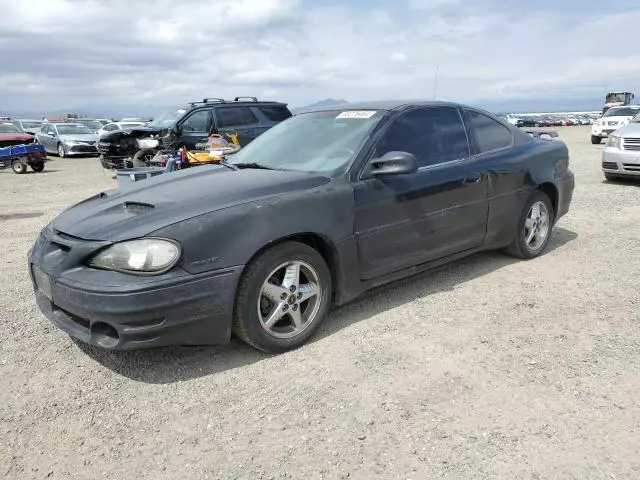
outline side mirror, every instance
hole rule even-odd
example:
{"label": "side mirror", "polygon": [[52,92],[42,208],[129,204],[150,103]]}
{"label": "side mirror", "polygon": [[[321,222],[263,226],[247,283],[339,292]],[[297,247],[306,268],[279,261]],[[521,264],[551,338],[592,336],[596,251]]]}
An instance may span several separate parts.
{"label": "side mirror", "polygon": [[372,160],[367,167],[365,177],[370,178],[409,174],[417,172],[419,167],[417,159],[412,153],[397,151],[391,151],[379,158]]}

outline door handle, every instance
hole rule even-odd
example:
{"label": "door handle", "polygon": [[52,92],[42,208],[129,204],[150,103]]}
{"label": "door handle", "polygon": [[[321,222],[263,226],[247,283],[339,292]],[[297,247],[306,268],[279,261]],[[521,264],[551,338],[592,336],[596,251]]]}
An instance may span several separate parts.
{"label": "door handle", "polygon": [[464,184],[476,184],[481,182],[482,178],[481,174],[476,173],[478,174],[473,174],[466,177],[463,181]]}

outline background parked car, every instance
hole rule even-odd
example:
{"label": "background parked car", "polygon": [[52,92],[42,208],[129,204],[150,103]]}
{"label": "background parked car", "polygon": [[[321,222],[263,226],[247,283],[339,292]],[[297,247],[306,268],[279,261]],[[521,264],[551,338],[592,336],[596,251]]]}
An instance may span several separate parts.
{"label": "background parked car", "polygon": [[95,119],[74,119],[73,122],[74,123],[85,125],[88,129],[95,133],[97,133],[103,126],[103,124],[99,121]]}
{"label": "background parked car", "polygon": [[43,125],[40,132],[36,136],[36,140],[44,146],[45,150],[49,153],[55,153],[62,157],[69,155],[89,154],[93,154],[97,153],[96,144],[98,136],[83,124],[75,123],[49,123]]}
{"label": "background parked car", "polygon": [[33,135],[24,132],[16,125],[10,121],[0,121],[0,147],[4,147],[28,143],[32,143],[34,139]]}
{"label": "background parked car", "polygon": [[99,130],[97,132],[99,138],[108,133],[118,131],[129,130],[136,127],[145,126],[147,122],[112,122],[105,125]]}
{"label": "background parked car", "polygon": [[24,132],[34,135],[40,130],[42,125],[44,122],[40,120],[18,119],[11,121],[15,124]]}
{"label": "background parked car", "polygon": [[620,177],[631,177],[640,178],[640,112],[627,124],[616,130],[609,135],[607,143],[602,154],[602,169],[607,180],[614,180]]}
{"label": "background parked car", "polygon": [[615,130],[630,122],[635,115],[640,112],[640,106],[611,107],[602,117],[593,123],[591,134],[591,144],[600,144],[603,138],[605,138]]}

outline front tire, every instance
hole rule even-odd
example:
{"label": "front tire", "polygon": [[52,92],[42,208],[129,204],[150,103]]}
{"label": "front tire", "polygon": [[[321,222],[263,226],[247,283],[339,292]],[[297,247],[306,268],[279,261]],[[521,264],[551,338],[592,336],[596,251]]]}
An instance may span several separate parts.
{"label": "front tire", "polygon": [[517,224],[517,234],[513,241],[505,250],[506,253],[512,256],[523,259],[529,259],[534,258],[542,254],[546,248],[550,239],[552,228],[554,224],[555,218],[553,207],[549,198],[545,193],[536,190],[525,203]]}
{"label": "front tire", "polygon": [[33,163],[31,164],[31,168],[34,172],[38,173],[43,171],[45,167],[45,166],[44,162],[41,162],[37,163]]}
{"label": "front tire", "polygon": [[617,175],[605,172],[604,175],[606,180],[611,182],[615,182],[620,180],[620,177]]}
{"label": "front tire", "polygon": [[18,174],[22,174],[26,173],[27,169],[26,165],[23,164],[20,160],[16,159],[12,161],[11,166],[14,173]]}
{"label": "front tire", "polygon": [[330,271],[322,256],[315,250],[307,245],[296,242],[286,242],[268,249],[249,264],[240,280],[236,297],[233,329],[236,336],[255,348],[268,353],[280,353],[300,347],[314,334],[326,316],[331,302],[332,292],[332,283]]}
{"label": "front tire", "polygon": [[57,147],[57,151],[58,155],[60,158],[64,158],[66,155],[66,153],[64,147],[62,143],[59,143]]}
{"label": "front tire", "polygon": [[600,144],[602,140],[602,138],[601,137],[592,135],[591,138],[591,143],[594,144]]}

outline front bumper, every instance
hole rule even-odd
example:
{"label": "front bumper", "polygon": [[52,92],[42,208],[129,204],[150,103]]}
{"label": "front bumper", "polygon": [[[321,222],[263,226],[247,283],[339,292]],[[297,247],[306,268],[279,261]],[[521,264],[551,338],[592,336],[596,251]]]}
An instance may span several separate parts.
{"label": "front bumper", "polygon": [[96,145],[74,145],[64,144],[65,151],[67,155],[82,154],[94,154],[98,153]]}
{"label": "front bumper", "polygon": [[[72,240],[49,233],[41,235],[28,255],[29,269],[38,307],[51,322],[71,336],[85,343],[111,350],[125,350],[174,345],[219,345],[227,343],[230,338],[236,285],[242,268],[238,267],[194,275],[181,271],[153,277],[141,277],[83,267],[67,268],[64,257],[74,250],[81,256],[86,255],[87,246],[74,244],[91,242]],[[58,249],[61,238],[64,243],[62,252]]]}
{"label": "front bumper", "polygon": [[640,176],[640,151],[621,150],[617,148],[605,147],[602,154],[602,169],[604,172],[622,176]]}

